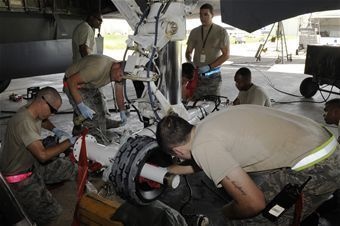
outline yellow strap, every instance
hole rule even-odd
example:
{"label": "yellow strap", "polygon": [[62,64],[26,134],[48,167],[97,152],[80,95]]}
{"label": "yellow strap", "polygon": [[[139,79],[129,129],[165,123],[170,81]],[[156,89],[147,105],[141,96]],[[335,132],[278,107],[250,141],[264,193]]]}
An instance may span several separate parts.
{"label": "yellow strap", "polygon": [[328,129],[324,127],[324,128],[331,136],[325,143],[312,150],[311,153],[307,156],[301,160],[292,167],[292,170],[296,171],[300,171],[312,166],[315,164],[320,162],[327,158],[334,153],[338,144],[338,143],[335,137]]}

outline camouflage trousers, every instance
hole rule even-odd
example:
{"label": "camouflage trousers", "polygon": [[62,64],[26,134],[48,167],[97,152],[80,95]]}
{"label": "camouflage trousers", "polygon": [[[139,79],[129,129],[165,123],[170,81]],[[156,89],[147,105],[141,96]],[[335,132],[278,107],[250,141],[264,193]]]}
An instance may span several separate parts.
{"label": "camouflage trousers", "polygon": [[199,99],[204,97],[205,96],[219,96],[220,94],[220,87],[222,83],[221,73],[216,73],[208,77],[199,77],[196,88],[193,95],[193,100],[199,100]]}
{"label": "camouflage trousers", "polygon": [[96,138],[97,142],[105,145],[109,145],[110,141],[107,137],[106,130],[106,115],[107,111],[106,104],[103,98],[103,96],[100,90],[95,88],[93,89],[87,89],[83,88],[78,90],[80,94],[85,105],[86,105],[90,108],[96,112],[92,120],[90,119],[85,119],[80,126],[78,122],[80,117],[82,117],[81,114],[68,89],[64,87],[64,91],[68,97],[69,101],[72,106],[74,110],[73,121],[74,122],[73,135],[79,135],[84,127],[89,128],[89,133]]}
{"label": "camouflage trousers", "polygon": [[67,159],[57,158],[57,159],[46,164],[41,164],[37,162],[34,164],[33,173],[29,178],[17,183],[9,184],[19,202],[30,219],[38,225],[44,225],[56,219],[62,213],[62,208],[47,189],[45,184],[52,184],[61,182],[67,180],[72,180],[76,179],[77,171],[77,166]]}
{"label": "camouflage trousers", "polygon": [[[266,201],[268,204],[282,189],[288,183],[301,185],[310,175],[312,178],[303,190],[303,209],[302,218],[304,218],[311,214],[318,206],[329,198],[334,191],[340,188],[340,168],[339,164],[340,160],[340,151],[337,149],[331,156],[309,168],[299,171],[294,171],[289,168],[283,168],[269,171],[249,173],[250,176],[264,193]],[[277,222],[274,223],[269,221],[260,214],[257,216],[249,219],[241,220],[231,220],[225,225],[238,225],[236,226],[245,225],[249,226],[262,225],[291,225],[294,217],[294,205],[280,217]]]}

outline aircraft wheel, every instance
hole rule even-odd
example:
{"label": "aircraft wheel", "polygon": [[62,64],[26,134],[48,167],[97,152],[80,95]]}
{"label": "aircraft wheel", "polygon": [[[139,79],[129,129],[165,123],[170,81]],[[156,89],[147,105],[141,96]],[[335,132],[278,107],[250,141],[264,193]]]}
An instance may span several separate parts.
{"label": "aircraft wheel", "polygon": [[4,80],[0,80],[0,93],[1,93],[7,89],[11,81],[11,79],[6,79]]}
{"label": "aircraft wheel", "polygon": [[146,205],[158,198],[162,194],[166,187],[165,185],[159,184],[154,185],[140,179],[139,175],[145,163],[153,164],[164,167],[171,165],[172,161],[171,156],[166,154],[159,150],[159,147],[155,139],[145,136],[138,136],[134,138],[130,137],[119,150],[114,160],[110,176],[110,180],[112,183],[117,194],[122,198],[132,203],[139,205]]}
{"label": "aircraft wheel", "polygon": [[301,82],[300,89],[300,93],[306,98],[310,98],[315,95],[319,88],[318,84],[312,79],[314,78],[308,77],[310,78],[306,78]]}

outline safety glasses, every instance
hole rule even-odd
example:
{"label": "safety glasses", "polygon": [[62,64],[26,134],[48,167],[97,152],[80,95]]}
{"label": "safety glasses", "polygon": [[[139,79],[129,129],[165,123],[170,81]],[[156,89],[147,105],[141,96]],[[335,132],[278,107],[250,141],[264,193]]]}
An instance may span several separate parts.
{"label": "safety glasses", "polygon": [[56,114],[58,112],[44,97],[43,95],[42,98],[49,107],[50,111],[52,114]]}

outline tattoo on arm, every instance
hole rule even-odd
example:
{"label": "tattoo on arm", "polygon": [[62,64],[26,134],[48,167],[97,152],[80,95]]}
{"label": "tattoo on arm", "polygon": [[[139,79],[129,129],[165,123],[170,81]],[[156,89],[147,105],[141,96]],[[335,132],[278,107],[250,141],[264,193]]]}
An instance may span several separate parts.
{"label": "tattoo on arm", "polygon": [[241,186],[237,185],[238,184],[234,181],[229,179],[231,178],[227,177],[226,177],[234,186],[236,188],[243,194],[241,195],[246,195],[245,191],[243,190]]}

